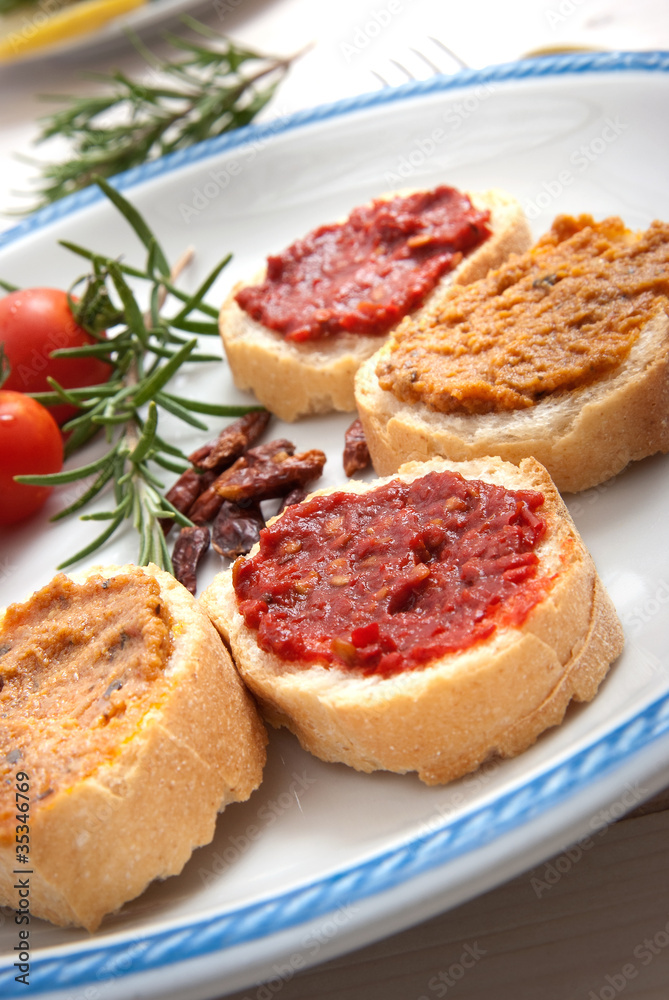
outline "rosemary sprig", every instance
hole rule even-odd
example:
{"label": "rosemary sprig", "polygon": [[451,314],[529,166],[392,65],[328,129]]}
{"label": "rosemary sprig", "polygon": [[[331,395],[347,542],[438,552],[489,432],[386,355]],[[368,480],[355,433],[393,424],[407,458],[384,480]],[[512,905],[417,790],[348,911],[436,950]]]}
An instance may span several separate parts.
{"label": "rosemary sprig", "polygon": [[[107,524],[101,534],[59,566],[60,570],[86,557],[103,545],[127,519],[131,519],[139,537],[138,564],[154,562],[172,573],[172,565],[160,521],[170,517],[183,526],[191,523],[162,496],[163,483],[155,476],[152,463],[177,474],[189,466],[187,457],[157,434],[161,409],[202,430],[208,427],[195,414],[238,416],[258,407],[227,406],[176,396],[166,390],[168,383],[185,362],[218,360],[218,356],[199,352],[197,337],[182,334],[196,324],[199,333],[217,335],[217,324],[201,299],[230,258],[224,258],[191,295],[179,293],[177,311],[169,317],[163,315],[163,305],[189,255],[185,255],[172,270],[160,245],[137,210],[107,182],[99,178],[98,185],[129,223],[148,251],[145,269],[131,268],[113,259],[63,241],[62,245],[90,261],[93,269],[75,285],[84,284],[83,292],[70,302],[78,322],[95,338],[91,345],[54,351],[53,356],[101,356],[113,367],[108,383],[68,390],[49,378],[53,391],[33,395],[47,405],[66,401],[81,411],[63,427],[69,434],[65,450],[68,456],[103,429],[108,447],[104,454],[88,464],[49,475],[16,477],[20,483],[55,486],[95,477],[82,494],[52,519],[57,520],[79,511],[109,486],[113,486],[114,506],[110,511],[82,515],[83,520],[99,520]],[[150,309],[143,313],[124,274],[148,281]],[[192,312],[205,317],[194,323],[190,318]]]}
{"label": "rosemary sprig", "polygon": [[129,36],[150,67],[148,83],[134,80],[119,71],[109,74],[89,74],[90,78],[106,83],[107,91],[93,96],[81,97],[46,95],[44,99],[65,102],[65,108],[43,117],[37,145],[57,135],[71,140],[71,153],[66,162],[48,163],[36,161],[42,173],[37,194],[40,200],[26,212],[47,205],[64,196],[88,186],[96,176],[109,177],[143,163],[250,123],[271,97],[293,60],[289,58],[273,58],[237,45],[186,14],[181,20],[199,37],[193,40],[170,34],[165,37],[184,56],[172,61],[156,57],[134,34]]}

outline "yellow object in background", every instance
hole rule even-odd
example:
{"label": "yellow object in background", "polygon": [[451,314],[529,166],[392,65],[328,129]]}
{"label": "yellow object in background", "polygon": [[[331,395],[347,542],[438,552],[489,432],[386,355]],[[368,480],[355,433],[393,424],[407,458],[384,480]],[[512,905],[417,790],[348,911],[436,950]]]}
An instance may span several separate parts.
{"label": "yellow object in background", "polygon": [[10,61],[20,59],[27,53],[43,47],[51,46],[73,37],[94,31],[113,19],[146,4],[148,0],[82,0],[69,5],[66,0],[46,0],[38,5],[32,5],[19,13],[0,19],[0,61]]}

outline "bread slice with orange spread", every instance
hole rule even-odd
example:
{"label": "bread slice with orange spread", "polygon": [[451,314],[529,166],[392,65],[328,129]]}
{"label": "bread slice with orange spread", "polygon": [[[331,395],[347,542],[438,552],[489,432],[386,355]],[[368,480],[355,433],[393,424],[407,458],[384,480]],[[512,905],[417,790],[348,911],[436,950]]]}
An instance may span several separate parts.
{"label": "bread slice with orange spread", "polygon": [[669,449],[669,224],[656,222],[645,232],[632,232],[616,217],[596,223],[590,215],[556,218],[552,228],[530,251],[513,259],[466,288],[452,288],[432,314],[403,322],[378,352],[360,367],[356,381],[356,402],[376,473],[387,476],[405,462],[439,455],[460,461],[492,453],[514,463],[531,454],[545,465],[560,491],[575,492],[589,488],[619,473],[630,462]]}
{"label": "bread slice with orange spread", "polygon": [[[252,391],[260,402],[281,419],[291,422],[304,415],[338,411],[351,412],[355,410],[354,376],[361,363],[378,349],[386,335],[341,331],[326,337],[296,341],[254,319],[237,304],[236,297],[249,283],[240,283],[233,288],[220,312],[219,327],[228,362],[236,385],[240,389]],[[445,290],[452,284],[466,284],[484,275],[514,252],[521,252],[530,245],[531,237],[529,226],[517,200],[502,190],[490,190],[468,195],[475,209],[490,212],[488,238],[462,257],[459,263],[443,275],[417,311],[429,310],[438,304]],[[252,286],[262,285],[267,273],[266,268],[251,281]],[[387,194],[381,200],[389,201],[397,195]],[[290,286],[283,293],[290,302]],[[401,192],[402,197],[412,192]]]}
{"label": "bread slice with orange spread", "polygon": [[[30,872],[30,913],[60,925],[76,925],[95,931],[104,916],[140,894],[152,880],[179,873],[195,848],[212,840],[217,814],[229,803],[246,800],[260,783],[265,759],[266,731],[216,631],[186,589],[158,567],[100,567],[74,579],[61,574],[26,602],[9,606],[0,616],[0,756],[3,776],[0,795],[0,903],[19,909],[16,885],[17,854],[25,854]],[[30,831],[27,840],[17,835],[17,809]]]}
{"label": "bread slice with orange spread", "polygon": [[[624,643],[619,619],[560,496],[543,466],[529,458],[516,466],[492,457],[461,463],[439,460],[405,465],[397,475],[370,484],[351,481],[339,490],[320,491],[271,522],[255,551],[215,578],[200,600],[224,638],[243,677],[272,725],[290,728],[306,749],[325,761],[342,762],[362,771],[416,772],[428,784],[446,783],[474,769],[491,756],[512,757],[529,747],[544,730],[561,722],[570,701],[590,701]],[[334,603],[343,610],[335,625],[329,615]]]}

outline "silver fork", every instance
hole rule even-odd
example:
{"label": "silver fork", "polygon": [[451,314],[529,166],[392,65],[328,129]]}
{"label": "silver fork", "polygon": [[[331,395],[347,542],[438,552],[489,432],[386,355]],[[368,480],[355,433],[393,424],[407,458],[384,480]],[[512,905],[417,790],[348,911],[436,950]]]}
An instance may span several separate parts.
{"label": "silver fork", "polygon": [[[375,70],[371,71],[383,87],[389,87],[412,80],[420,80],[433,75],[450,74],[469,67],[458,55],[438,39],[428,35],[427,42],[427,51],[421,51],[412,47],[408,49],[408,53],[402,62],[395,59],[388,59],[389,66],[394,67],[390,74],[390,79],[386,79],[383,75]],[[402,76],[393,82],[394,70],[398,70]]]}

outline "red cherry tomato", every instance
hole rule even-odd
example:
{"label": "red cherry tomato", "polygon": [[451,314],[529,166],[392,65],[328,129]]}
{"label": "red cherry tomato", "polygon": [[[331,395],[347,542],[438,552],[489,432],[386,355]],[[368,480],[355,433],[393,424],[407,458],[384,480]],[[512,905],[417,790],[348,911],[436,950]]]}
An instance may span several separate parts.
{"label": "red cherry tomato", "polygon": [[61,470],[63,462],[63,443],[60,428],[46,408],[30,397],[22,393],[0,389],[0,524],[7,525],[15,523],[31,515],[43,505],[51,492],[52,487],[40,487],[17,483],[13,479],[15,475],[52,473]]}
{"label": "red cherry tomato", "polygon": [[[107,363],[97,357],[71,358],[52,358],[51,353],[57,349],[95,343],[94,339],[76,323],[69,306],[67,294],[63,291],[49,288],[33,288],[12,292],[0,300],[0,339],[11,368],[10,375],[3,385],[4,389],[28,393],[51,391],[46,376],[50,376],[66,389],[99,384],[108,380],[112,370]],[[66,403],[48,407],[55,419],[61,424],[76,414],[77,410]]]}

